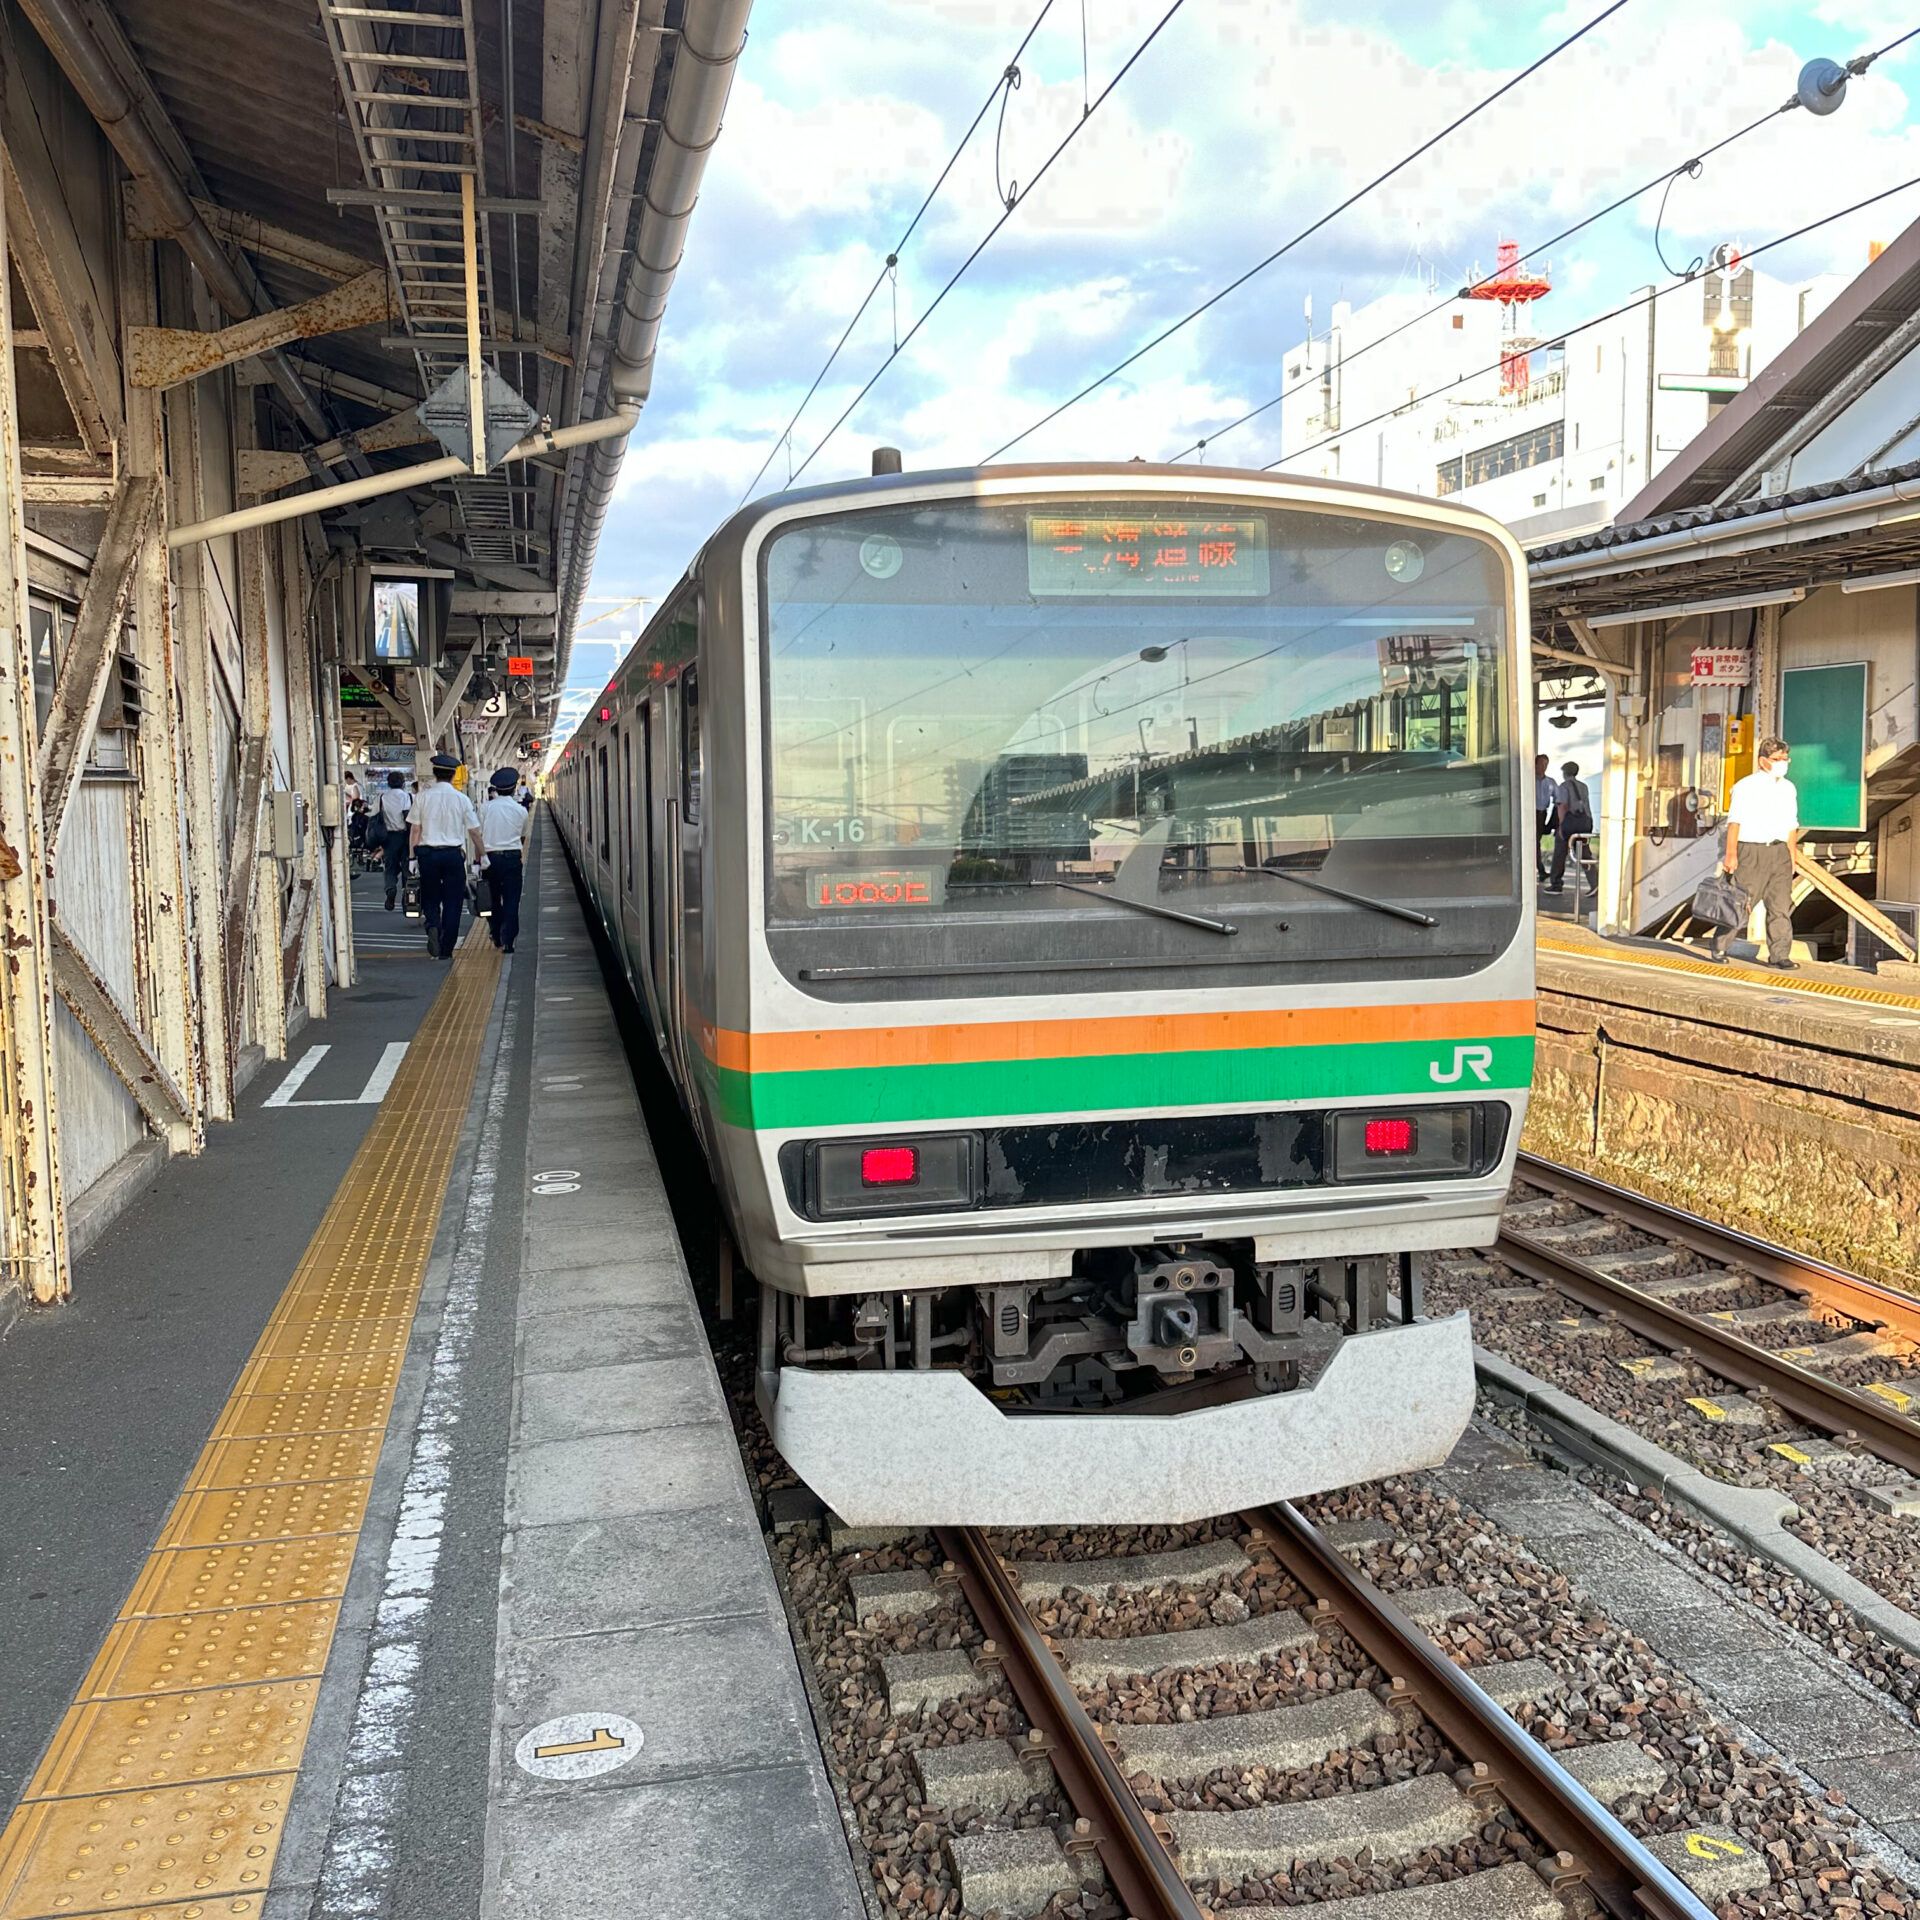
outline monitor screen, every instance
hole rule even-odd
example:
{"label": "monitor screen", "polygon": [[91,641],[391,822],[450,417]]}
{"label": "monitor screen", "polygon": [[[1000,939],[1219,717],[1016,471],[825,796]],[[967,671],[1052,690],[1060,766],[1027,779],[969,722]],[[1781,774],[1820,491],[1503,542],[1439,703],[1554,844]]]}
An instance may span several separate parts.
{"label": "monitor screen", "polygon": [[386,662],[412,662],[421,657],[421,587],[417,580],[376,580],[373,584],[373,648],[375,660]]}

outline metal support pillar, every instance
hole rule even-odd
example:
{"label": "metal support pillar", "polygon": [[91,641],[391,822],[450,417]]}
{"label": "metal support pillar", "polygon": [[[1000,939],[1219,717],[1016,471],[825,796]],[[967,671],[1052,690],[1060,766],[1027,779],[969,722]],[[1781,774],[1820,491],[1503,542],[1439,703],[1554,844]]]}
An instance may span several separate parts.
{"label": "metal support pillar", "polygon": [[[46,893],[47,859],[42,839],[36,769],[35,717],[10,293],[0,276],[0,535],[6,543],[0,562],[0,930],[9,963],[0,970],[0,1211],[7,1271],[38,1303],[52,1302],[70,1292],[62,1186],[56,1146],[57,1116],[52,1051],[51,933]],[[0,211],[0,259],[6,259],[5,211]]]}
{"label": "metal support pillar", "polygon": [[[324,588],[319,604],[325,638],[321,647],[319,681],[321,720],[322,781],[340,795],[344,764],[340,725],[340,587],[334,580]],[[342,796],[338,826],[326,838],[334,980],[339,988],[351,987],[358,980],[353,949],[353,920],[347,813]]]}
{"label": "metal support pillar", "polygon": [[[298,980],[309,1018],[322,1019],[326,1017],[326,975],[320,903],[320,756],[314,694],[316,652],[308,593],[305,588],[306,562],[303,537],[296,522],[283,522],[279,530],[282,621],[292,788],[306,799],[309,818],[305,846],[295,862],[296,888],[304,891],[309,901],[298,957]],[[290,1001],[296,976],[289,971],[286,997]]]}
{"label": "metal support pillar", "polygon": [[1782,608],[1776,604],[1759,608],[1753,661],[1751,694],[1755,719],[1755,748],[1763,738],[1778,733],[1780,708],[1781,652],[1780,640]]}
{"label": "metal support pillar", "polygon": [[[197,544],[178,555],[179,616],[177,632],[182,746],[182,789],[186,810],[186,872],[199,1003],[201,1119],[231,1119],[234,1110],[227,971],[224,958],[225,898],[216,770],[213,763],[213,671],[206,571],[211,563],[205,544]],[[204,488],[201,467],[201,402],[198,387],[188,386],[168,396],[175,498],[191,518],[204,512]]]}
{"label": "metal support pillar", "polygon": [[[150,393],[130,388],[126,396],[127,468],[134,480],[151,478],[158,492],[135,561],[132,647],[140,683],[142,712],[129,738],[129,759],[136,778],[133,869],[136,906],[136,957],[152,1050],[186,1106],[186,1118],[164,1127],[170,1152],[197,1151],[205,1139],[194,1016],[193,960],[183,857],[182,804],[185,780],[175,688],[174,645],[164,530],[168,509],[164,417],[161,403]],[[149,241],[125,243],[122,311],[126,325],[149,324],[157,317],[154,247]]]}

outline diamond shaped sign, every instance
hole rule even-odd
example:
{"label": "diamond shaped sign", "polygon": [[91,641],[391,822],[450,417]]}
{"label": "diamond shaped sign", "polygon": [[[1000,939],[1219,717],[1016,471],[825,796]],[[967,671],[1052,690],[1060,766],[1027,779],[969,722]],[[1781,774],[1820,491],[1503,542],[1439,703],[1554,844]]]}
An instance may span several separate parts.
{"label": "diamond shaped sign", "polygon": [[[486,464],[491,470],[538,422],[533,408],[490,366],[485,366],[482,375]],[[418,406],[418,420],[432,433],[449,455],[470,462],[472,455],[471,424],[467,368],[464,363]]]}

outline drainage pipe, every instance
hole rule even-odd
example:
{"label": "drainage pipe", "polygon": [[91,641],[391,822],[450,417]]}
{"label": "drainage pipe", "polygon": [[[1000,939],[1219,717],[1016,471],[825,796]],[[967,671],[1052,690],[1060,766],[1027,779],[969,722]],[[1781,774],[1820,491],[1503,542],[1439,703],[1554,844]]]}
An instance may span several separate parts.
{"label": "drainage pipe", "polygon": [[[637,410],[649,396],[654,355],[668,292],[678,267],[708,156],[719,133],[724,106],[745,38],[751,0],[688,0],[652,163],[646,179],[631,268],[615,333],[608,392],[616,407]],[[594,450],[580,494],[561,592],[556,638],[562,650],[568,646],[592,569],[598,541],[622,463],[624,449],[609,443]]]}
{"label": "drainage pipe", "polygon": [[[295,494],[198,522],[170,528],[165,543],[171,549],[472,473],[469,460],[448,456],[312,491]],[[637,419],[637,408],[627,408],[602,419],[555,430],[537,431],[513,446],[499,465],[550,452],[627,437]]]}

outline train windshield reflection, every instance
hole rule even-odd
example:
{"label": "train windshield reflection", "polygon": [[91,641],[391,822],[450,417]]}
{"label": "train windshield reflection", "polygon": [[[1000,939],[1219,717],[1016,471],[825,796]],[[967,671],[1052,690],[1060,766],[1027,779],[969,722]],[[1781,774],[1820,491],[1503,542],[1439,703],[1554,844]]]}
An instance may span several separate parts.
{"label": "train windshield reflection", "polygon": [[1146,501],[1089,506],[943,502],[798,523],[769,541],[762,566],[768,734],[770,916],[776,924],[818,923],[822,917],[1101,913],[1100,892],[1234,917],[1340,910],[1334,895],[1274,887],[1261,869],[1289,869],[1386,900],[1512,899],[1517,889],[1505,567],[1497,548],[1474,536],[1357,516],[1199,502]]}

